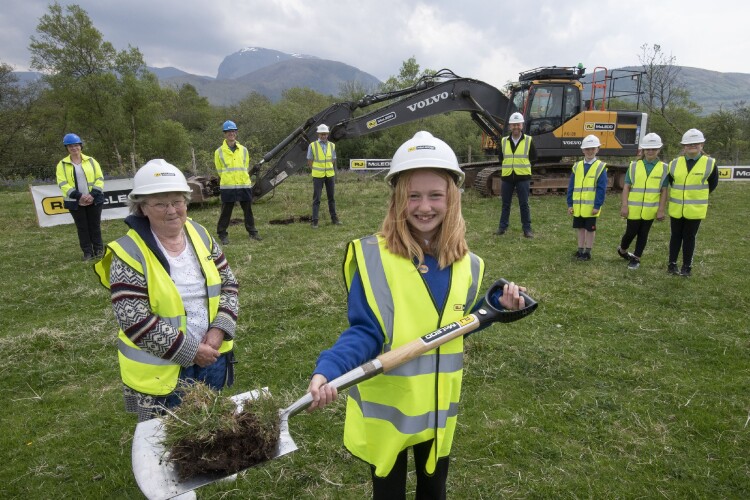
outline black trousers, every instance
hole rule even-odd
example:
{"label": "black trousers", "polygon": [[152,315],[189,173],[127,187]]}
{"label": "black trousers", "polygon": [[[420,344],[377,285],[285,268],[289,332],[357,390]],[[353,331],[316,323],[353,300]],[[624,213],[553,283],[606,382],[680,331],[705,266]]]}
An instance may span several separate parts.
{"label": "black trousers", "polygon": [[323,186],[325,186],[329,212],[332,222],[338,220],[335,202],[335,176],[321,178],[313,177],[313,187],[312,220],[318,222],[319,208],[321,201],[321,197]]}
{"label": "black trousers", "polygon": [[669,247],[669,263],[676,263],[681,249],[683,254],[683,260],[682,267],[688,269],[692,267],[693,258],[696,241],[696,236],[702,219],[670,218],[671,232]]}
{"label": "black trousers", "polygon": [[654,220],[632,219],[627,219],[626,230],[621,240],[620,246],[623,250],[627,250],[633,239],[636,239],[635,251],[633,252],[636,257],[640,258],[642,255],[647,243],[650,230]]}
{"label": "black trousers", "polygon": [[[443,457],[438,460],[434,474],[429,477],[425,472],[425,466],[432,446],[433,440],[412,446],[417,477],[416,500],[444,500],[446,496],[446,486],[450,457]],[[391,471],[385,478],[375,476],[375,467],[371,465],[371,470],[373,485],[373,500],[397,500],[406,498],[407,461],[408,455],[408,448],[399,454]]]}
{"label": "black trousers", "polygon": [[[217,233],[220,238],[226,237],[228,235],[227,230],[229,226],[235,202],[228,203],[222,203],[221,213],[219,219],[217,227]],[[250,235],[259,233],[255,227],[254,217],[252,211],[252,201],[241,201],[239,202],[244,214],[244,224],[246,229]]]}
{"label": "black trousers", "polygon": [[85,256],[91,256],[103,254],[103,244],[101,232],[101,216],[104,204],[97,205],[79,206],[77,210],[69,210],[72,216],[76,226],[80,247]]}

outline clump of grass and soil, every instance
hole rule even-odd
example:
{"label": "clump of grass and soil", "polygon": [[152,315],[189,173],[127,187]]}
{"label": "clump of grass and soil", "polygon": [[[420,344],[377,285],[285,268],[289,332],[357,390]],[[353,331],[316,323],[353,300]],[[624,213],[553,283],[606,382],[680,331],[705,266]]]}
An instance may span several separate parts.
{"label": "clump of grass and soil", "polygon": [[184,479],[203,474],[216,473],[232,474],[272,458],[279,438],[279,423],[278,404],[270,394],[264,393],[257,399],[244,401],[239,412],[236,402],[201,383],[196,383],[184,388],[184,393],[181,405],[171,410],[164,419],[165,438],[163,442],[167,454],[166,459],[176,464],[179,476]]}

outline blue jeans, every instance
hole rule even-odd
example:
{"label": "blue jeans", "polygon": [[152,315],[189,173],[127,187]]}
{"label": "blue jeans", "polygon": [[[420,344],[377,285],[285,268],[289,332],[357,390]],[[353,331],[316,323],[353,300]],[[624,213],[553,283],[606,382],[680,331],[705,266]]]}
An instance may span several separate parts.
{"label": "blue jeans", "polygon": [[516,191],[518,197],[521,215],[522,230],[525,232],[531,231],[531,220],[529,204],[530,180],[514,181],[503,179],[501,186],[502,209],[499,227],[500,230],[508,230],[510,213],[513,192]]}
{"label": "blue jeans", "polygon": [[[206,367],[201,367],[197,364],[186,368],[181,368],[179,379],[182,382],[202,382],[217,391],[221,390],[225,387],[232,387],[234,380],[234,353],[231,351],[221,355],[214,363]],[[181,403],[181,394],[178,388],[174,392],[164,398],[163,406],[170,408],[177,406]]]}

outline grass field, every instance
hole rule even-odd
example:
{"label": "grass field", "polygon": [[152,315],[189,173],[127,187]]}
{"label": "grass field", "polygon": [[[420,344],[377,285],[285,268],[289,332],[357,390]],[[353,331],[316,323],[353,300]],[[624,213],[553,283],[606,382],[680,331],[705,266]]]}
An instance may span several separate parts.
{"label": "grass field", "polygon": [[[630,271],[614,251],[626,224],[619,217],[619,195],[610,194],[601,217],[591,263],[574,262],[575,238],[562,196],[531,197],[535,239],[523,239],[515,199],[509,233],[495,237],[500,202],[467,191],[463,199],[470,248],[486,260],[485,288],[500,276],[526,285],[541,307],[525,321],[490,328],[467,340],[463,396],[450,467],[449,496],[453,498],[747,498],[750,494],[750,283],[748,279],[750,183],[722,183],[712,196],[708,216],[700,228],[692,278],[666,275],[668,223],[655,224],[639,271]],[[131,471],[130,449],[136,419],[123,411],[115,344],[116,328],[107,293],[99,284],[89,264],[82,264],[73,225],[39,229],[29,193],[0,193],[0,221],[6,239],[1,258],[0,318],[1,386],[0,498],[142,498]],[[332,344],[346,324],[346,299],[340,267],[347,241],[376,231],[384,213],[387,190],[381,179],[341,175],[336,196],[343,227],[323,223],[315,232],[306,224],[274,225],[270,220],[310,214],[311,185],[307,177],[293,177],[254,208],[263,242],[249,241],[241,225],[232,226],[226,254],[241,283],[237,380],[231,394],[266,386],[286,405],[303,395],[318,353]],[[364,498],[370,495],[369,469],[342,448],[344,398],[320,413],[296,415],[289,423],[299,451],[248,471],[235,482],[200,488],[198,498]],[[214,232],[220,206],[215,201],[190,209],[188,214]],[[106,242],[126,232],[121,220],[102,223]]]}

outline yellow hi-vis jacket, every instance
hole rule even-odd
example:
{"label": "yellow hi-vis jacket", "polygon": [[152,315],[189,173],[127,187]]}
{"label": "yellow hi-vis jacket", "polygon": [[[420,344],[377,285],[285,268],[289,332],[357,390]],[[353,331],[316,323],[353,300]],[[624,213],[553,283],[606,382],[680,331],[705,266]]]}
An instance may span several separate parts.
{"label": "yellow hi-vis jacket", "polygon": [[628,219],[654,220],[657,214],[662,186],[667,175],[668,171],[667,165],[663,162],[657,160],[649,175],[646,170],[643,160],[631,162],[629,169],[629,174],[631,185],[628,195]]}
{"label": "yellow hi-vis jacket", "polygon": [[[95,270],[104,286],[110,288],[109,275],[112,256],[114,254],[137,272],[143,274],[146,280],[150,305],[153,313],[161,319],[186,335],[186,315],[183,303],[175,284],[165,269],[137,232],[131,229],[126,235],[108,244],[103,258],[95,266]],[[118,354],[121,378],[124,384],[138,392],[158,396],[170,394],[176,387],[180,372],[180,365],[153,355],[141,349],[120,330],[118,336]],[[192,245],[206,281],[209,316],[209,323],[213,321],[218,311],[221,288],[221,277],[211,257],[212,238],[204,227],[188,219],[185,228],[188,239]],[[223,340],[219,352],[223,353],[232,350],[233,340]]]}
{"label": "yellow hi-vis jacket", "polygon": [[[71,197],[74,192],[81,190],[76,188],[75,168],[71,160],[69,155],[59,162],[56,167],[56,177],[58,185],[64,197],[64,207],[70,209],[78,209],[78,199]],[[96,198],[103,198],[104,186],[103,176],[101,168],[98,162],[92,157],[81,154],[81,166],[86,177],[89,192],[94,196],[96,205],[103,202]]]}
{"label": "yellow hi-vis jacket", "polygon": [[335,145],[329,141],[327,143],[325,154],[319,140],[316,140],[310,144],[313,159],[312,164],[312,177],[320,178],[327,177],[332,177],[336,174],[333,165],[333,156],[335,149]]}
{"label": "yellow hi-vis jacket", "polygon": [[[349,390],[343,443],[353,455],[375,466],[376,475],[383,478],[390,472],[399,453],[407,447],[434,439],[426,469],[428,475],[434,472],[438,458],[449,455],[456,425],[462,378],[463,360],[463,338],[459,337],[389,372],[360,383]],[[350,288],[355,271],[359,271],[367,300],[384,334],[383,352],[387,352],[465,316],[476,302],[484,269],[484,262],[474,254],[469,254],[452,265],[450,289],[443,310],[436,310],[429,291],[413,261],[388,252],[382,236],[372,236],[350,242],[344,262],[345,285]]]}
{"label": "yellow hi-vis jacket", "polygon": [[673,179],[669,192],[669,202],[668,213],[671,218],[704,219],[707,213],[709,194],[708,178],[715,167],[715,160],[710,157],[703,155],[696,162],[692,169],[688,173],[686,159],[682,156],[672,161],[669,166],[669,172]]}
{"label": "yellow hi-vis jacket", "polygon": [[508,137],[502,137],[501,142],[503,156],[501,176],[509,176],[514,172],[519,175],[531,175],[531,164],[529,158],[529,154],[532,138],[524,134],[517,145],[515,152],[512,151],[512,140]]}
{"label": "yellow hi-vis jacket", "polygon": [[572,195],[574,212],[574,216],[587,218],[592,217],[599,217],[602,211],[601,209],[595,214],[593,214],[594,203],[596,196],[596,188],[598,179],[602,172],[606,170],[606,163],[597,159],[589,168],[588,172],[584,175],[584,161],[582,160],[576,163],[572,168],[574,176],[574,189]]}
{"label": "yellow hi-vis jacket", "polygon": [[236,142],[236,149],[232,151],[224,140],[222,146],[216,149],[214,157],[215,167],[220,177],[220,190],[231,189],[252,188],[252,183],[249,173],[249,154],[247,148]]}

